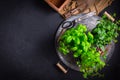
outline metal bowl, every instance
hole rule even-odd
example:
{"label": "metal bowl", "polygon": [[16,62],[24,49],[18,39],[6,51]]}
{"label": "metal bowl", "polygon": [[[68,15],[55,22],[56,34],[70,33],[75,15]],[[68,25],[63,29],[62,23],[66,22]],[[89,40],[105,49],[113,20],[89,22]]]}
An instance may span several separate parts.
{"label": "metal bowl", "polygon": [[[57,31],[55,38],[55,45],[57,53],[61,61],[68,67],[74,70],[79,71],[80,71],[80,66],[79,68],[77,64],[76,66],[76,60],[74,59],[72,54],[71,53],[67,55],[65,55],[59,52],[57,48],[58,48],[58,46],[57,39],[58,39],[63,28],[62,27],[62,23],[66,22],[67,21],[72,21],[80,17],[86,15],[84,14],[78,14],[80,15],[73,16],[67,19],[63,22],[61,23]],[[92,16],[86,19],[80,21],[79,23],[84,24],[86,25],[89,31],[91,31],[94,27],[95,29],[96,25],[100,22],[97,20],[100,20],[100,17],[95,15]],[[101,57],[102,61],[103,60],[107,63],[111,57],[114,50],[115,45],[114,42],[111,42],[111,44],[106,46],[106,47],[109,46],[110,46],[109,50],[107,52],[107,59],[105,60]],[[77,23],[79,22],[75,23],[75,25],[79,24]]]}

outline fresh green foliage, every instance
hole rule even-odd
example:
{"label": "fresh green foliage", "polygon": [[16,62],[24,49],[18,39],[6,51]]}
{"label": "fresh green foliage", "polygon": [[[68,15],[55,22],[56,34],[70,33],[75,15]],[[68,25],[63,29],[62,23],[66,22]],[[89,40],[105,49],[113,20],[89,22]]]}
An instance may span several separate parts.
{"label": "fresh green foliage", "polygon": [[[105,15],[101,18],[100,22],[91,32],[87,31],[87,27],[86,26],[82,24],[78,24],[76,27],[68,29],[68,31],[67,29],[61,37],[60,35],[60,38],[58,50],[65,55],[69,54],[73,54],[73,57],[76,58],[76,63],[80,68],[80,72],[82,72],[85,79],[86,78],[89,76],[93,76],[96,75],[100,76],[98,72],[100,70],[106,65],[104,61],[106,58],[106,54],[105,54],[102,56],[104,60],[101,60],[101,54],[98,49],[97,51],[97,48],[101,49],[104,53],[106,53],[105,48],[105,46],[111,43],[112,41],[117,42],[116,37],[117,39],[118,33],[119,30],[120,32],[120,28],[117,26],[120,24],[120,20],[119,20],[114,23],[108,19],[107,18]],[[112,15],[115,16],[116,16],[116,14]]]}
{"label": "fresh green foliage", "polygon": [[60,44],[59,47],[59,51],[66,55],[67,54],[71,51],[73,52],[73,56],[75,57],[79,57],[81,53],[89,51],[88,50],[88,48],[90,48],[92,42],[93,44],[93,34],[92,36],[91,32],[86,33],[87,29],[85,25],[80,24],[78,25],[74,28],[72,28],[66,31],[61,37],[59,44]]}
{"label": "fresh green foliage", "polygon": [[87,76],[91,75],[95,72],[97,72],[97,71],[105,66],[105,64],[100,58],[100,53],[98,52],[97,51],[95,47],[91,46],[93,44],[94,36],[90,33],[92,32],[87,32],[87,29],[85,25],[80,24],[78,25],[74,28],[72,28],[66,31],[61,37],[59,44],[59,51],[65,55],[69,54],[69,52],[72,52],[73,53],[73,57],[75,58],[79,58],[78,59],[76,62],[79,67],[80,65],[80,72],[81,72],[85,73],[83,75],[86,79],[87,77]]}
{"label": "fresh green foliage", "polygon": [[90,48],[89,49],[86,53],[82,53],[80,59],[81,57],[81,61],[77,61],[77,64],[80,65],[80,71],[84,73],[84,75],[83,73],[84,78],[88,78],[86,77],[97,73],[98,71],[98,70],[102,69],[105,65],[105,62],[102,61],[100,57],[100,53],[96,51],[96,48],[92,47]]}
{"label": "fresh green foliage", "polygon": [[[104,15],[103,14],[102,20],[101,18],[100,22],[94,30],[92,30],[92,34],[94,35],[94,44],[98,47],[102,49],[104,52],[104,48],[106,45],[111,43],[111,41],[117,42],[116,37],[117,39],[118,33],[118,32],[120,29],[117,24],[119,24],[119,21],[118,21],[115,23],[114,23],[110,20]],[[116,14],[112,15],[115,16],[116,16]]]}

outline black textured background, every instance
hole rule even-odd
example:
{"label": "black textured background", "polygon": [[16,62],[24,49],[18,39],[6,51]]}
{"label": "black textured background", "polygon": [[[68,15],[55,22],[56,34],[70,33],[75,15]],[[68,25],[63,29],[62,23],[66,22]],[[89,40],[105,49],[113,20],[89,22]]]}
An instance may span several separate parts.
{"label": "black textured background", "polygon": [[[63,19],[61,16],[50,7],[42,0],[0,0],[0,80],[84,80],[80,72],[75,71],[70,69],[68,73],[66,74],[62,73],[55,65],[59,60],[59,58],[56,53],[55,49],[54,42],[55,33],[59,25]],[[102,71],[105,74],[104,78],[100,78],[94,77],[87,80],[119,80],[120,76],[120,48],[120,37],[118,37],[119,42],[116,45],[116,47],[113,55],[111,60],[109,61],[109,65],[105,67]],[[110,13],[117,13],[117,19],[120,19],[120,5],[119,0],[115,0],[110,7],[106,8],[105,10],[106,10]]]}

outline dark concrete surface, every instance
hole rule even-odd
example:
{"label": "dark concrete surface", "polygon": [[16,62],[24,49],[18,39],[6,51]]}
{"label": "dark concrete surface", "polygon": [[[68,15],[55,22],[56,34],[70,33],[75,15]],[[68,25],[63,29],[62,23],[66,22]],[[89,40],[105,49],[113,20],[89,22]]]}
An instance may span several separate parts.
{"label": "dark concrete surface", "polygon": [[[70,69],[68,73],[67,74],[63,74],[55,65],[59,60],[59,58],[55,50],[54,41],[55,34],[59,24],[63,21],[63,18],[55,11],[50,7],[42,0],[0,0],[0,80],[85,80],[80,72],[75,71]],[[109,65],[105,67],[102,71],[103,72],[105,76],[102,78],[94,77],[87,80],[119,80],[120,76],[120,37],[118,37],[118,42],[116,45],[114,53],[112,57],[108,63]],[[113,12],[117,13],[117,19],[120,19],[120,5],[119,0],[115,0],[112,4],[112,5],[105,9],[107,11],[112,14]],[[102,13],[100,15],[104,13],[102,11]]]}

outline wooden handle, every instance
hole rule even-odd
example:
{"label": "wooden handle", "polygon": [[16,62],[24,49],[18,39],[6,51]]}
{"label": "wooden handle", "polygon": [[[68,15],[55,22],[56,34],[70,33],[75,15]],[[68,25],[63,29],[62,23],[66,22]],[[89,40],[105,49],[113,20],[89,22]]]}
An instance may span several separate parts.
{"label": "wooden handle", "polygon": [[66,74],[67,72],[67,71],[59,62],[56,64],[58,68]]}
{"label": "wooden handle", "polygon": [[114,22],[115,20],[109,13],[105,11],[104,13],[110,20]]}

